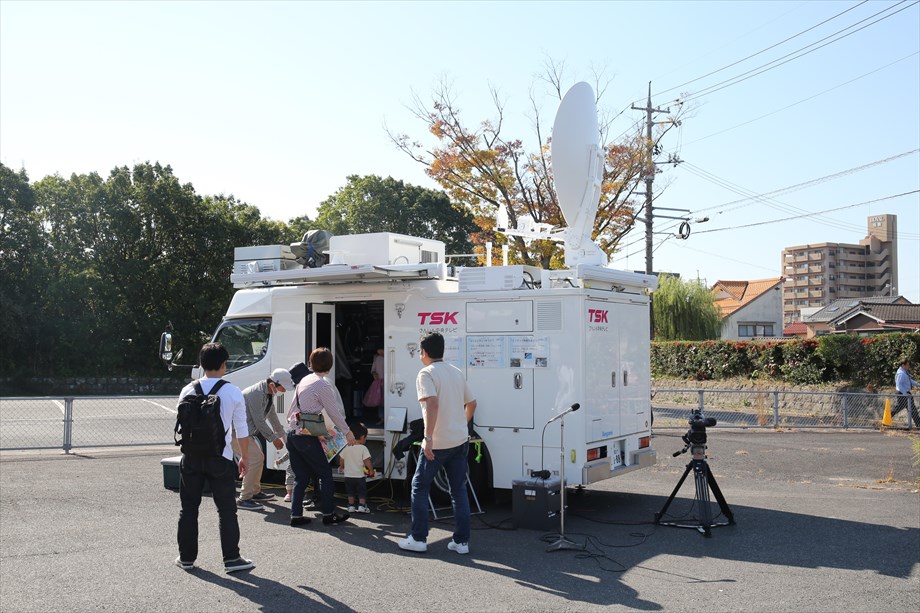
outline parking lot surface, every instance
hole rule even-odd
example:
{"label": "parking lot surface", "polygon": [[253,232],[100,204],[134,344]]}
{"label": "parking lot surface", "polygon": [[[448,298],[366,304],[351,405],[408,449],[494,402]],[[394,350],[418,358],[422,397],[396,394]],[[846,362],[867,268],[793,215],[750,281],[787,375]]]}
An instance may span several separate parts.
{"label": "parking lot surface", "polygon": [[[395,543],[410,527],[402,487],[374,489],[374,512],[338,526],[288,527],[288,508],[279,498],[262,512],[239,511],[242,553],[256,562],[255,570],[226,576],[222,571],[214,506],[207,497],[202,503],[199,568],[187,573],[174,566],[178,493],[164,488],[160,459],[174,454],[172,447],[87,451],[69,457],[55,452],[7,452],[0,455],[0,605],[2,611],[560,611],[622,610],[707,611],[916,611],[920,602],[920,505],[910,437],[903,433],[742,431],[713,428],[709,430],[709,464],[738,523],[714,529],[709,539],[694,530],[653,525],[653,520],[683,472],[688,456],[670,457],[681,445],[679,431],[662,432],[653,439],[660,464],[571,494],[564,532],[571,540],[586,544],[586,552],[546,552],[547,533],[511,528],[512,509],[508,497],[484,497],[485,514],[474,517],[469,556],[447,551],[452,523],[434,522],[427,555],[401,552]],[[695,514],[692,478],[681,489],[668,514],[691,522]]]}

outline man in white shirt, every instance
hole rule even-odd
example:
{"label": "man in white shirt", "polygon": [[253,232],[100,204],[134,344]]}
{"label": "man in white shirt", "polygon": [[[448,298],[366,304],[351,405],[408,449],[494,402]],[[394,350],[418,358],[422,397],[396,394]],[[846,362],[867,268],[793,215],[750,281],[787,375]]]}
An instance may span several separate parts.
{"label": "man in white shirt", "polygon": [[910,391],[913,386],[920,386],[917,381],[913,380],[909,375],[910,365],[909,360],[903,360],[900,364],[895,376],[895,386],[898,395],[895,408],[892,412],[892,417],[906,408],[916,427],[920,428],[920,415]]}
{"label": "man in white shirt", "polygon": [[467,490],[468,455],[468,423],[472,418],[476,408],[476,402],[461,371],[454,366],[444,362],[444,337],[438,333],[431,333],[420,341],[420,359],[424,366],[417,376],[417,396],[422,408],[424,431],[417,467],[413,478],[411,507],[412,527],[410,534],[397,544],[406,551],[427,552],[429,493],[432,481],[441,468],[445,468],[450,486],[456,525],[452,540],[448,544],[449,549],[461,554],[467,554],[470,534],[470,511]]}
{"label": "man in white shirt", "polygon": [[[253,562],[240,556],[239,546],[240,532],[238,523],[235,484],[236,474],[245,475],[247,468],[245,460],[250,442],[243,396],[238,387],[224,381],[215,394],[220,400],[220,414],[225,434],[224,446],[221,454],[213,457],[196,457],[184,454],[180,464],[180,486],[179,491],[181,506],[177,534],[179,553],[174,564],[185,570],[192,570],[198,555],[198,516],[205,480],[209,483],[219,518],[219,531],[225,572],[229,573],[254,568]],[[197,392],[196,384],[200,385],[200,391],[207,395],[219,384],[226,370],[229,353],[220,343],[206,343],[199,352],[199,363],[204,371],[204,377],[185,386],[180,394],[179,399]],[[231,433],[234,428],[238,436],[242,454],[238,467],[234,461],[231,446]]]}

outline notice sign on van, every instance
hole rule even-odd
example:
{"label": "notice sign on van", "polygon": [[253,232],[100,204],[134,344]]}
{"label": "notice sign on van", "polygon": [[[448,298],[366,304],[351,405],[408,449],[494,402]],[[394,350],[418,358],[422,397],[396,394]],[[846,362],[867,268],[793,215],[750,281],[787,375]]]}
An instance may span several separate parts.
{"label": "notice sign on van", "polygon": [[548,337],[491,335],[467,336],[467,366],[473,368],[548,368],[550,359]]}

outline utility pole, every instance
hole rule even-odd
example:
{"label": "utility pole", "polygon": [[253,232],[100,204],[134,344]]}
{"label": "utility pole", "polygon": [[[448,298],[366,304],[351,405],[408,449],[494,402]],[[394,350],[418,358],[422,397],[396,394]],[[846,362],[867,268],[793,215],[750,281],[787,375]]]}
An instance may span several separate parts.
{"label": "utility pole", "polygon": [[[654,274],[653,267],[653,184],[656,171],[656,166],[654,161],[655,147],[653,139],[654,113],[668,113],[669,109],[653,108],[651,101],[651,82],[649,82],[647,103],[646,107],[630,106],[634,110],[642,110],[646,111],[647,162],[645,178],[646,189],[645,194],[645,212],[646,274]],[[651,300],[652,296],[650,294],[650,338],[654,340],[654,320]]]}

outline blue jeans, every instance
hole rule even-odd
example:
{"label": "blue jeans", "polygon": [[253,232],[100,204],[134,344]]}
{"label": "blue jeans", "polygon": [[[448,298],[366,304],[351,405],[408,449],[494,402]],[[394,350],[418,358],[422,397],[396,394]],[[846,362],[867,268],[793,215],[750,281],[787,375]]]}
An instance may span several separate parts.
{"label": "blue jeans", "polygon": [[177,537],[181,561],[192,563],[198,558],[198,516],[205,480],[209,483],[212,493],[212,497],[218,511],[220,540],[224,561],[233,560],[240,556],[239,548],[240,532],[238,523],[235,484],[238,468],[234,462],[223,457],[209,458],[203,459],[183,456],[180,465],[180,483],[179,492],[181,507],[178,524],[178,533]]}
{"label": "blue jeans", "polygon": [[411,512],[412,524],[411,535],[417,542],[426,542],[429,531],[429,495],[431,483],[441,468],[445,469],[451,492],[452,507],[456,525],[452,540],[457,543],[469,543],[471,525],[469,501],[466,484],[468,471],[468,442],[454,448],[433,450],[434,459],[430,461],[421,452],[412,482],[412,491]]}
{"label": "blue jeans", "polygon": [[[287,437],[290,464],[295,477],[291,503],[291,517],[299,517],[303,516],[303,501],[306,489],[312,479],[319,478],[320,507],[323,514],[328,516],[334,512],[334,485],[332,471],[318,437],[289,433]],[[314,499],[318,495],[314,491]]]}

